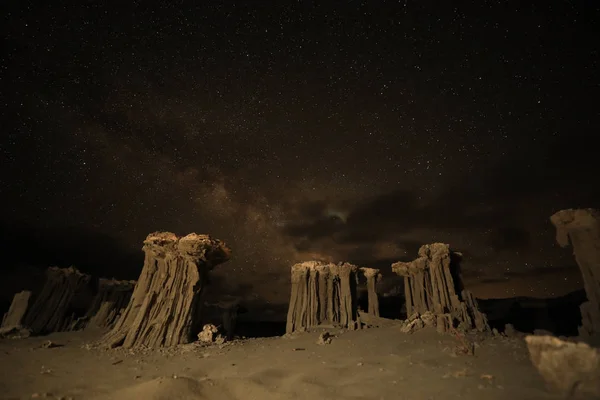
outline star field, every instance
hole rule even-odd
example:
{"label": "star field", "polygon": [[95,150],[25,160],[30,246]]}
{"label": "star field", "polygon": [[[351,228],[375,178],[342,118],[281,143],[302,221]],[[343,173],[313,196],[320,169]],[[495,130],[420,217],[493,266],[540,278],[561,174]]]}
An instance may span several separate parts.
{"label": "star field", "polygon": [[478,295],[556,295],[566,279],[578,288],[572,255],[556,247],[548,217],[560,208],[597,206],[599,190],[591,185],[595,157],[586,139],[598,130],[599,56],[597,43],[599,6],[582,2],[467,2],[442,6],[408,0],[378,3],[351,1],[334,5],[294,2],[260,5],[249,2],[228,2],[102,5],[70,2],[59,5],[6,3],[2,23],[4,56],[0,66],[2,91],[1,196],[3,203],[3,233],[19,228],[23,239],[39,244],[34,262],[71,263],[110,275],[137,276],[142,238],[154,230],[208,233],[228,242],[236,256],[218,271],[229,291],[280,301],[286,297],[287,271],[292,262],[318,257],[385,267],[399,259],[413,259],[419,245],[442,240],[465,253],[465,280],[482,288]]}

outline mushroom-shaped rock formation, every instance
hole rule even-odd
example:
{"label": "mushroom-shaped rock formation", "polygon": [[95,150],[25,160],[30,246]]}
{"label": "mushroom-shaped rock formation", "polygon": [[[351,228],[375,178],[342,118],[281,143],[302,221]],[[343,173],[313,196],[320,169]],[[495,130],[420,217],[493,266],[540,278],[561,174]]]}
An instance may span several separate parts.
{"label": "mushroom-shaped rock formation", "polygon": [[436,324],[438,331],[443,332],[455,327],[459,327],[464,330],[475,329],[482,332],[490,331],[486,316],[479,311],[476,300],[470,292],[462,289],[462,282],[459,274],[458,261],[461,255],[450,250],[449,245],[440,243],[421,246],[418,253],[419,258],[410,262],[399,262],[392,264],[392,270],[397,274],[404,277],[407,315],[433,313],[436,317]]}
{"label": "mushroom-shaped rock formation", "polygon": [[145,262],[139,278],[135,286],[128,305],[111,331],[101,340],[101,344],[111,347],[123,346],[127,348],[140,347],[168,347],[191,342],[200,329],[202,295],[208,285],[208,272],[218,265],[229,259],[230,251],[224,243],[209,236],[192,233],[184,237],[179,237],[169,232],[156,232],[149,235],[144,242]]}
{"label": "mushroom-shaped rock formation", "polygon": [[330,324],[353,330],[361,327],[358,318],[357,293],[356,288],[358,267],[348,263],[333,264],[316,261],[309,261],[293,265],[291,269],[291,296],[287,318],[286,332],[290,333],[296,331],[300,331],[323,324]]}
{"label": "mushroom-shaped rock formation", "polygon": [[378,317],[380,316],[379,309],[379,301],[378,296],[376,290],[377,282],[381,279],[382,275],[378,269],[370,268],[360,268],[360,271],[366,279],[366,283],[368,298],[368,313],[374,316]]}
{"label": "mushroom-shaped rock formation", "polygon": [[581,336],[600,336],[600,211],[593,209],[568,209],[557,212],[549,218],[556,229],[556,238],[559,245],[565,247],[572,245],[576,261],[581,271],[588,301],[581,304],[582,325],[579,330]]}

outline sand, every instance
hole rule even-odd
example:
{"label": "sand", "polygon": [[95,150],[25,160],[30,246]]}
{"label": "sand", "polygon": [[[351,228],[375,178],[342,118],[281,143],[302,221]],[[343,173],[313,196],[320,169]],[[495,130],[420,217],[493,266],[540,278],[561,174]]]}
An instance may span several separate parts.
{"label": "sand", "polygon": [[[340,399],[489,399],[540,400],[561,398],[554,394],[548,393],[542,380],[531,364],[523,338],[478,338],[474,356],[455,353],[458,341],[450,335],[441,335],[427,329],[411,334],[400,333],[397,326],[348,332],[331,329],[326,330],[335,335],[330,344],[320,345],[316,341],[323,330],[280,337],[238,340],[222,346],[192,344],[161,351],[104,350],[85,345],[98,339],[100,332],[73,332],[23,339],[1,339],[0,344],[0,399],[48,398],[53,399],[104,399],[239,400],[304,399],[317,400]],[[61,347],[48,348],[42,346],[49,340]]]}

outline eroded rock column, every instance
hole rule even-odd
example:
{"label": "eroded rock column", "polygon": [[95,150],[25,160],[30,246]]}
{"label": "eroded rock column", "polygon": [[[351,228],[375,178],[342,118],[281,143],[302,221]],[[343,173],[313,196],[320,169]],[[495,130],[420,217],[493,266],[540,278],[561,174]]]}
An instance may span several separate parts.
{"label": "eroded rock column", "polygon": [[4,316],[0,328],[0,334],[9,332],[23,328],[23,320],[26,313],[32,300],[32,291],[22,291],[15,294],[8,311]]}
{"label": "eroded rock column", "polygon": [[525,338],[532,363],[549,386],[561,394],[563,399],[600,399],[600,350],[582,342],[577,343],[562,340],[552,336],[538,336],[530,335]]}
{"label": "eroded rock column", "polygon": [[91,304],[95,289],[94,283],[90,275],[84,274],[73,267],[67,268],[49,267],[46,273],[46,281],[40,292],[34,295],[33,303],[29,305],[23,319],[23,327],[27,328],[34,334],[43,334],[53,332],[69,330],[76,319],[83,316]]}
{"label": "eroded rock column", "polygon": [[134,281],[122,281],[111,279],[105,279],[103,278],[99,280],[98,291],[91,306],[86,315],[86,319],[85,328],[112,328],[118,319],[118,318],[128,305],[136,282]]}
{"label": "eroded rock column", "polygon": [[600,335],[600,211],[593,209],[567,209],[558,212],[551,216],[551,221],[556,228],[556,239],[560,246],[566,247],[570,244],[573,248],[575,258],[581,272],[588,301],[583,303],[580,307],[582,316],[582,325],[579,330],[581,336],[595,336]]}
{"label": "eroded rock column", "polygon": [[380,316],[379,309],[379,301],[376,289],[377,284],[381,277],[380,271],[378,269],[370,268],[360,268],[360,270],[366,278],[366,283],[368,299],[368,313],[375,316]]}
{"label": "eroded rock column", "polygon": [[417,314],[421,315],[427,313],[433,314],[433,320],[440,332],[456,327],[466,330],[475,329],[482,332],[490,330],[486,316],[479,311],[477,303],[471,293],[465,290],[461,290],[462,284],[458,275],[458,267],[455,263],[460,254],[450,251],[449,245],[441,243],[435,243],[422,246],[418,251],[419,258],[410,262],[397,262],[392,265],[392,269],[395,273],[404,277],[407,317]]}
{"label": "eroded rock column", "polygon": [[194,331],[199,325],[201,297],[208,284],[208,274],[215,266],[229,260],[230,251],[224,243],[207,235],[201,235],[193,233],[181,238],[170,232],[156,232],[149,235],[144,242],[145,263],[127,307],[111,331],[103,338],[101,343],[110,347],[168,347],[193,341]]}
{"label": "eroded rock column", "polygon": [[358,267],[348,263],[333,264],[314,261],[310,261],[293,265],[291,269],[291,278],[292,284],[290,302],[288,311],[286,331],[289,333],[303,330],[326,323],[349,329],[355,329],[360,328],[357,312],[357,293],[356,289]]}

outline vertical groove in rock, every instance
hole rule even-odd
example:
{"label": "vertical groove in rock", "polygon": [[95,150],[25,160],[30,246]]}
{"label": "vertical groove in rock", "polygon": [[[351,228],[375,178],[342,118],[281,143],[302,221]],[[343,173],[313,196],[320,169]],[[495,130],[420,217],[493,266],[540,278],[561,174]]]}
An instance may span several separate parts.
{"label": "vertical groove in rock", "polygon": [[73,328],[111,328],[116,322],[121,314],[127,306],[135,285],[135,281],[120,281],[112,279],[100,279],[98,285],[98,290],[89,309],[86,314],[83,324],[78,325]]}

